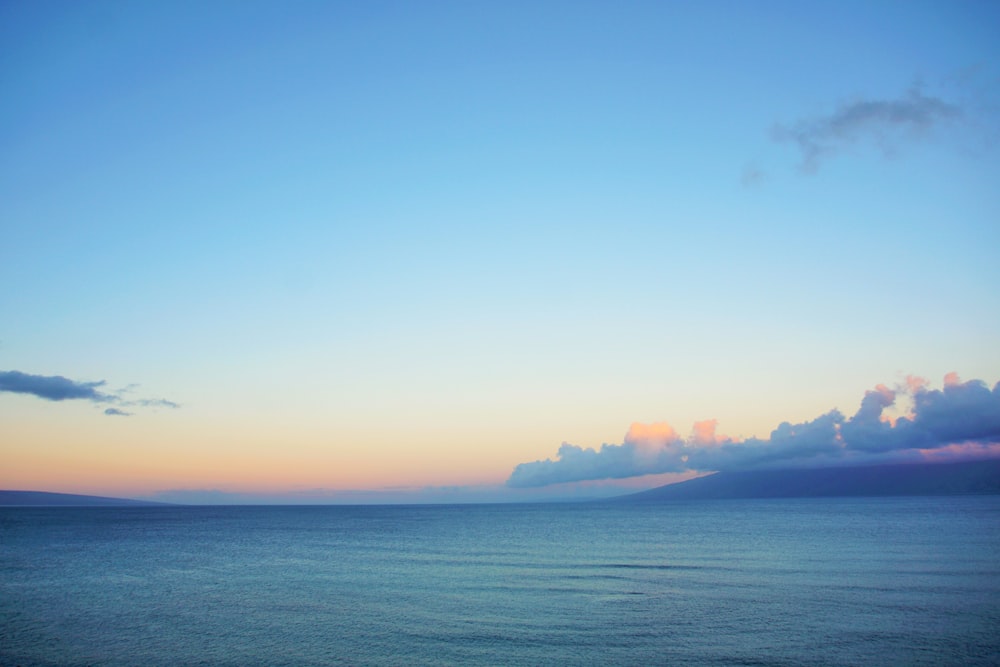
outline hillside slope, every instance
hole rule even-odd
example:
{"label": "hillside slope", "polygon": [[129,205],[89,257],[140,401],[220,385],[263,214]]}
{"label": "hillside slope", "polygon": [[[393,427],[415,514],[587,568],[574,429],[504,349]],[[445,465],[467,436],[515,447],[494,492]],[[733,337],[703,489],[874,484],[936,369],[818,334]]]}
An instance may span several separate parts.
{"label": "hillside slope", "polygon": [[54,493],[35,491],[0,490],[0,506],[21,506],[48,507],[77,506],[86,507],[109,506],[151,506],[164,504],[152,502],[127,499],[71,494]]}
{"label": "hillside slope", "polygon": [[622,502],[647,502],[733,498],[768,498],[791,497],[995,494],[1000,493],[1000,459],[947,463],[886,464],[849,467],[722,472],[621,497]]}

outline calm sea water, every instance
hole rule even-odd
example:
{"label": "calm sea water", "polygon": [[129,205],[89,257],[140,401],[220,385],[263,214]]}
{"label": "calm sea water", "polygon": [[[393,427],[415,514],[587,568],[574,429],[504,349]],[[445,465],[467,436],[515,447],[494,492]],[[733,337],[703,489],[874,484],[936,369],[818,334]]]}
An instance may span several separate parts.
{"label": "calm sea water", "polygon": [[635,506],[605,504],[370,507],[0,508],[0,664],[5,665],[650,665],[1000,665],[1000,496],[980,497],[726,501]]}

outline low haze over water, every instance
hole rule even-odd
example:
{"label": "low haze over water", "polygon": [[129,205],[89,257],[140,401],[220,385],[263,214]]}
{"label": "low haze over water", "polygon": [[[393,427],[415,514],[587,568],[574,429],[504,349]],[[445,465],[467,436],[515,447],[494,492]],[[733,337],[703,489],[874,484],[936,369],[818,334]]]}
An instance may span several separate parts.
{"label": "low haze over water", "polygon": [[0,508],[0,664],[7,665],[281,665],[522,664],[989,665],[1000,661],[1000,496],[712,501],[639,506],[621,504],[299,507]]}

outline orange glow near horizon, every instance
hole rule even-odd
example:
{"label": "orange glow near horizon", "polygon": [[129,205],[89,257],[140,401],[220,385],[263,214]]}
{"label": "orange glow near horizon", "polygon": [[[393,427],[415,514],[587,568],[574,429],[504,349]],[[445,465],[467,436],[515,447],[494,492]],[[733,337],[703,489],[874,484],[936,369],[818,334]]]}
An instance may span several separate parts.
{"label": "orange glow near horizon", "polygon": [[[434,434],[407,438],[387,429],[385,433],[342,433],[339,438],[315,432],[265,429],[222,432],[217,427],[177,415],[172,419],[112,419],[84,413],[79,419],[69,405],[70,409],[64,421],[14,419],[5,423],[5,440],[0,471],[0,488],[103,495],[143,495],[178,489],[209,489],[246,493],[279,493],[304,489],[345,490],[435,486],[500,485],[525,453],[513,448],[509,453],[495,446],[477,456],[476,450],[435,443]],[[105,426],[105,419],[113,428],[96,431],[90,424]]]}
{"label": "orange glow near horizon", "polygon": [[[101,406],[80,402],[43,402],[30,397],[5,395],[0,414],[3,430],[0,488],[105,495],[141,496],[176,490],[215,490],[232,493],[278,494],[310,491],[327,492],[436,487],[501,487],[518,464],[537,460],[566,434],[559,420],[486,419],[489,409],[463,421],[434,419],[417,411],[388,418],[349,414],[308,413],[298,405],[295,411],[256,414],[242,406],[238,411],[212,411],[191,406],[175,411],[150,412],[136,417],[105,417]],[[623,438],[643,460],[655,460],[663,448],[710,447],[741,440],[717,434],[718,419],[694,421],[689,436],[682,438],[669,422],[631,422]],[[940,448],[894,452],[889,458],[943,461],[1000,456],[1000,444],[952,444]],[[926,389],[926,381],[910,376],[895,389],[879,384],[867,394],[888,403],[880,417],[892,425],[912,411],[909,391]],[[575,481],[581,487],[621,486],[639,488],[687,479],[696,473],[669,473],[666,477]],[[599,429],[582,419],[571,424],[580,434],[607,433],[612,427],[602,424]],[[596,448],[601,442],[621,443],[619,435],[582,445]],[[945,387],[959,387],[957,374],[947,374]]]}

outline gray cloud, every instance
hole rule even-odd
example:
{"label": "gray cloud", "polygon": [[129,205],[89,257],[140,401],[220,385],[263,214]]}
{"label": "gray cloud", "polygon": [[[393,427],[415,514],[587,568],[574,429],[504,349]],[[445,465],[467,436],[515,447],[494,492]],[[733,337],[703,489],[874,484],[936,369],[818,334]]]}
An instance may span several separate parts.
{"label": "gray cloud", "polygon": [[139,399],[141,400],[128,401],[127,405],[135,405],[145,407],[164,407],[174,409],[181,407],[178,403],[165,399]]}
{"label": "gray cloud", "polygon": [[621,445],[604,444],[597,450],[564,443],[559,448],[556,461],[550,459],[520,464],[515,468],[507,482],[508,486],[517,488],[544,486],[559,483],[604,479],[620,479],[648,474],[685,471],[687,467],[679,448],[668,442],[651,457],[644,457],[636,443],[627,441]]}
{"label": "gray cloud", "polygon": [[806,172],[815,172],[822,160],[834,154],[845,145],[861,142],[874,142],[884,153],[893,154],[900,140],[917,138],[934,126],[952,121],[964,115],[962,109],[939,98],[926,95],[916,85],[899,99],[877,100],[859,100],[842,106],[830,115],[801,120],[789,125],[776,125],[771,136],[777,141],[794,143],[801,152],[800,168]]}
{"label": "gray cloud", "polygon": [[750,438],[739,442],[726,438],[706,446],[687,447],[686,470],[709,471],[725,471],[778,466],[782,464],[835,457],[840,455],[839,429],[844,419],[839,411],[833,410],[811,421],[799,424],[781,423],[771,434],[769,439]]}
{"label": "gray cloud", "polygon": [[[123,393],[130,390],[132,386],[116,393],[97,390],[106,385],[105,381],[84,382],[72,380],[62,376],[52,376],[34,375],[12,370],[13,371],[0,371],[0,392],[6,392],[32,395],[50,401],[83,400],[99,403],[112,403],[123,406],[160,407],[178,408],[180,404],[164,399],[143,399],[127,400],[122,397]],[[104,410],[104,414],[111,416],[129,416],[133,413],[112,407]]]}
{"label": "gray cloud", "polygon": [[57,401],[79,399],[101,402],[113,401],[115,397],[98,391],[97,387],[105,386],[105,381],[89,382],[77,382],[61,376],[50,376],[32,375],[17,371],[0,371],[0,391],[29,394],[48,400]]}
{"label": "gray cloud", "polygon": [[[510,487],[533,487],[588,480],[614,479],[670,472],[698,471],[702,472],[835,464],[852,460],[921,458],[930,453],[953,458],[985,454],[1000,457],[1000,382],[992,390],[979,379],[961,383],[953,373],[948,375],[942,390],[929,390],[925,382],[912,379],[908,385],[892,389],[881,385],[865,394],[856,413],[848,419],[836,408],[806,423],[781,423],[767,439],[755,438],[740,440],[715,435],[715,421],[696,423],[692,435],[683,439],[668,424],[632,424],[622,444],[603,444],[599,449],[583,448],[565,442],[559,449],[556,458],[519,464],[506,482]],[[910,397],[913,406],[909,414],[891,420],[886,414],[900,396]]]}
{"label": "gray cloud", "polygon": [[766,180],[766,173],[756,164],[751,163],[744,166],[741,176],[741,182],[743,186],[748,187],[758,186]]}

